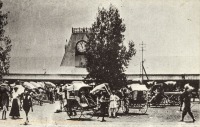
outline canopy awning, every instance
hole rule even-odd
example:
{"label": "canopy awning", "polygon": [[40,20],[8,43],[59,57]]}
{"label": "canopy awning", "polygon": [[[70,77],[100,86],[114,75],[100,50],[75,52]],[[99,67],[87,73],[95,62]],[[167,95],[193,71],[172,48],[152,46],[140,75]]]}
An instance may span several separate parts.
{"label": "canopy awning", "polygon": [[128,85],[128,87],[129,88],[133,91],[147,91],[149,89],[145,86],[147,85],[135,84],[132,84]]}
{"label": "canopy awning", "polygon": [[107,83],[102,83],[104,84],[101,84],[97,86],[94,88],[92,88],[94,89],[90,91],[91,94],[95,94],[99,92],[100,91],[107,91],[109,93],[108,89],[107,88]]}
{"label": "canopy awning", "polygon": [[65,88],[69,91],[77,91],[81,89],[82,88],[90,88],[92,87],[82,82],[74,82],[69,86],[65,86],[68,88]]}
{"label": "canopy awning", "polygon": [[177,83],[174,81],[167,81],[164,83],[168,85],[171,84],[175,85]]}

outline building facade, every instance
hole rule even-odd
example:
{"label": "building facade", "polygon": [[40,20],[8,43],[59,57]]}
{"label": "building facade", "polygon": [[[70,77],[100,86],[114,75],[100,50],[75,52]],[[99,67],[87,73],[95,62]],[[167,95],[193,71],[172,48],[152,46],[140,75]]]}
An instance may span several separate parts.
{"label": "building facade", "polygon": [[72,33],[69,41],[65,46],[65,53],[61,62],[61,65],[59,66],[64,66],[68,67],[70,66],[78,68],[84,68],[86,64],[85,55],[84,56],[86,48],[85,46],[88,40],[88,39],[87,35],[89,34],[91,30],[88,28],[72,28]]}

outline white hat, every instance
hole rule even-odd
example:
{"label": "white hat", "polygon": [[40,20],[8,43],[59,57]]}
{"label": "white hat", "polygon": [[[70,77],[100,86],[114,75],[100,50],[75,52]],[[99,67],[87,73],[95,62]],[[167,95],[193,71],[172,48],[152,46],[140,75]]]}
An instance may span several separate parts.
{"label": "white hat", "polygon": [[186,89],[189,89],[189,84],[187,84],[183,87]]}

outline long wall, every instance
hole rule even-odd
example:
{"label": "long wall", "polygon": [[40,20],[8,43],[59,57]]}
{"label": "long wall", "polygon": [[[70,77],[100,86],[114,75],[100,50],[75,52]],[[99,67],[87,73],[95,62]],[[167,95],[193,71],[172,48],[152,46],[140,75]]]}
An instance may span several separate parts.
{"label": "long wall", "polygon": [[[86,76],[86,74],[21,74],[17,73],[19,74],[14,74],[4,75],[3,78],[5,80],[53,80],[64,81],[68,80],[73,81],[84,80],[84,79]],[[146,77],[144,77],[144,80],[154,80],[168,81],[168,80],[172,81],[185,80],[200,81],[200,74],[148,74],[148,78]],[[127,74],[127,76],[128,80],[137,81],[141,80],[141,75],[139,74]]]}

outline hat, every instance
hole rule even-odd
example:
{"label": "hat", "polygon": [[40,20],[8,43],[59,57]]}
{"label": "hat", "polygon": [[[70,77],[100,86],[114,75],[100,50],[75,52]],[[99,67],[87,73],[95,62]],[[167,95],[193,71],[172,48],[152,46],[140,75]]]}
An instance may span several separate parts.
{"label": "hat", "polygon": [[183,87],[186,89],[189,89],[189,84],[187,84]]}

